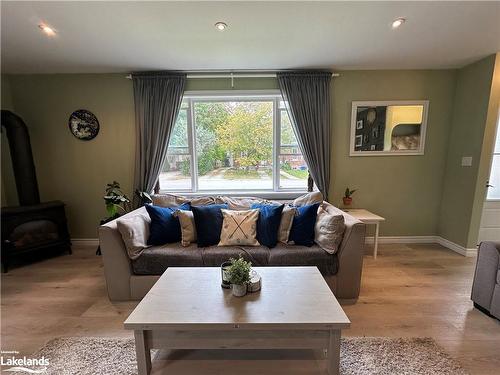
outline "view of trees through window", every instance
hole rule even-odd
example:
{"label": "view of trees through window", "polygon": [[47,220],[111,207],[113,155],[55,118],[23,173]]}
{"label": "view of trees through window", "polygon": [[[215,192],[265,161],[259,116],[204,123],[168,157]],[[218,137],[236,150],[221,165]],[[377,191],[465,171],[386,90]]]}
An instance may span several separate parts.
{"label": "view of trees through window", "polygon": [[[179,191],[185,190],[194,191],[251,190],[255,191],[262,190],[306,189],[308,173],[306,165],[301,153],[284,104],[279,98],[269,98],[236,99],[228,98],[223,100],[197,99],[188,98],[183,101],[180,112],[169,141],[167,158],[160,176],[160,190]],[[277,140],[280,145],[275,147]]]}

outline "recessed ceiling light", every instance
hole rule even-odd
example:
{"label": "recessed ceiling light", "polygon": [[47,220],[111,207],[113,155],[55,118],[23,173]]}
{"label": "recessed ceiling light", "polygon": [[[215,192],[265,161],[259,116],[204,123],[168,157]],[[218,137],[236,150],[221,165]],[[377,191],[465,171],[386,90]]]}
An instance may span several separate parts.
{"label": "recessed ceiling light", "polygon": [[38,25],[38,26],[43,32],[49,36],[54,36],[56,34],[55,30],[47,25],[43,24]]}
{"label": "recessed ceiling light", "polygon": [[217,30],[222,31],[223,31],[228,27],[226,23],[222,22],[218,22],[214,24],[216,25],[215,26]]}
{"label": "recessed ceiling light", "polygon": [[392,28],[395,29],[399,27],[404,23],[405,23],[406,19],[404,18],[399,18],[395,19],[392,23]]}

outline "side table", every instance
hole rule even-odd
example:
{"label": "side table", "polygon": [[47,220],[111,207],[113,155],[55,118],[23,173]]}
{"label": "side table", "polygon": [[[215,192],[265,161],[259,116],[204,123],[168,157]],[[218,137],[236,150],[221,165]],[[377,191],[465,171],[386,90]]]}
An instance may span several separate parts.
{"label": "side table", "polygon": [[377,258],[378,244],[379,230],[379,226],[380,222],[385,221],[385,218],[375,214],[365,209],[360,209],[342,208],[343,211],[356,218],[366,224],[374,224],[376,227],[375,231],[373,256],[375,260]]}

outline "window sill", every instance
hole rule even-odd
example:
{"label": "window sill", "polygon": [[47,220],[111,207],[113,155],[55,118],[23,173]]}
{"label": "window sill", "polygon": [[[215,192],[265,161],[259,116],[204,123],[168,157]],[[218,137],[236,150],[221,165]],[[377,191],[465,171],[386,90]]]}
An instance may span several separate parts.
{"label": "window sill", "polygon": [[197,197],[218,195],[236,197],[256,197],[266,199],[294,199],[309,192],[305,190],[303,191],[295,191],[297,190],[289,191],[216,191],[194,192],[188,192],[176,191],[176,192],[160,190],[159,194],[166,194],[179,195],[189,197]]}

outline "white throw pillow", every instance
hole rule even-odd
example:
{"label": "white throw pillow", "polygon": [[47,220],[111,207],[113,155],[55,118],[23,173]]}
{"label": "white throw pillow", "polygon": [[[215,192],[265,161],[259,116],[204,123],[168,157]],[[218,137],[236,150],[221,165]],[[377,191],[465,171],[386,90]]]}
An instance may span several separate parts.
{"label": "white throw pillow", "polygon": [[344,217],[341,211],[330,204],[324,202],[319,206],[315,227],[315,242],[328,253],[333,254],[337,251],[342,241],[345,228]]}
{"label": "white throw pillow", "polygon": [[128,255],[130,259],[137,259],[141,254],[144,249],[148,247],[147,242],[149,236],[150,218],[143,215],[134,215],[136,216],[127,217],[117,220],[117,228],[121,235],[126,247]]}
{"label": "white throw pillow", "polygon": [[299,197],[294,200],[292,205],[297,207],[319,203],[323,202],[323,197],[322,193],[318,191],[319,192],[311,192],[303,195]]}
{"label": "white throw pillow", "polygon": [[197,238],[196,229],[193,212],[189,210],[178,210],[173,214],[179,219],[181,230],[181,245],[185,247],[189,246],[191,243],[196,242]]}
{"label": "white throw pillow", "polygon": [[294,217],[296,212],[295,208],[289,206],[285,206],[282,212],[280,225],[278,231],[278,241],[282,243],[287,244],[289,239],[290,232],[292,227]]}
{"label": "white throw pillow", "polygon": [[257,230],[257,221],[259,217],[259,210],[257,209],[240,211],[221,209],[223,217],[223,222],[222,229],[218,246],[233,246],[237,245],[254,246],[259,246],[259,243],[256,238]]}

